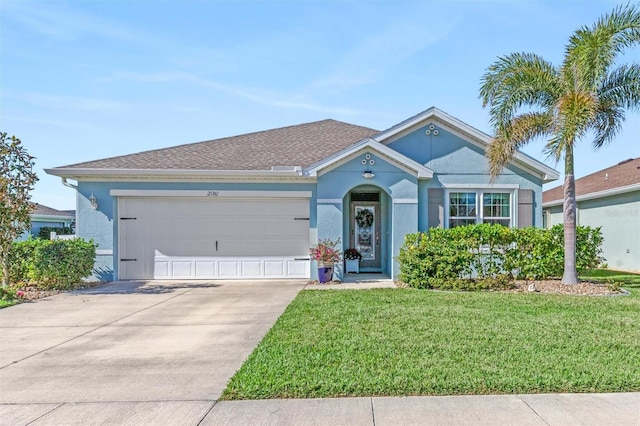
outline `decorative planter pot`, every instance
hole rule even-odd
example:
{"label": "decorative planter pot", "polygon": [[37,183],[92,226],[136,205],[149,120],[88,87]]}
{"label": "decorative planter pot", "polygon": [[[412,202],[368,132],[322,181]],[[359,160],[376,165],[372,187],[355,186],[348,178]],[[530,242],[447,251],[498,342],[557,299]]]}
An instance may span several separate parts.
{"label": "decorative planter pot", "polygon": [[348,259],[346,260],[345,261],[345,268],[347,273],[359,273],[359,260],[357,259]]}
{"label": "decorative planter pot", "polygon": [[326,283],[332,280],[334,264],[331,262],[318,262],[318,277],[320,283]]}

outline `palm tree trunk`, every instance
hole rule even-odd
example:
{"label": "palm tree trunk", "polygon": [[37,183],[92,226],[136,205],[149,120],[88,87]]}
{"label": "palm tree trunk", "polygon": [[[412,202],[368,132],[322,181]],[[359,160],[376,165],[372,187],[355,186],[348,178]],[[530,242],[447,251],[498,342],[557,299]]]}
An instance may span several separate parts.
{"label": "palm tree trunk", "polygon": [[564,223],[564,272],[561,282],[565,284],[578,284],[578,280],[576,266],[576,201],[574,171],[573,143],[569,142],[565,150],[565,169],[564,192],[563,217]]}

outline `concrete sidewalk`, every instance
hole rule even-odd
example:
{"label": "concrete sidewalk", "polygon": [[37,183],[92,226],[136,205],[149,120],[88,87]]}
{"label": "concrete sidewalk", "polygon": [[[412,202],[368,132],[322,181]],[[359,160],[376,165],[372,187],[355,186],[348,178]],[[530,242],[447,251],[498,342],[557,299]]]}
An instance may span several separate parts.
{"label": "concrete sidewalk", "polygon": [[370,425],[561,425],[640,425],[640,393],[620,393],[616,394],[551,394],[517,395],[403,397],[394,397],[236,401],[162,401],[0,405],[0,423],[10,425],[85,425],[98,424],[159,425]]}

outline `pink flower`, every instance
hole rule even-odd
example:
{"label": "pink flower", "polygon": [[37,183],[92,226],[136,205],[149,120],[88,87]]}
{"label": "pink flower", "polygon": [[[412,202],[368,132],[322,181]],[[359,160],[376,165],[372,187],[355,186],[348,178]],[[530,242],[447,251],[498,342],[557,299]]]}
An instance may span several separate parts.
{"label": "pink flower", "polygon": [[16,296],[20,298],[24,298],[26,295],[27,294],[23,291],[18,291],[16,294]]}

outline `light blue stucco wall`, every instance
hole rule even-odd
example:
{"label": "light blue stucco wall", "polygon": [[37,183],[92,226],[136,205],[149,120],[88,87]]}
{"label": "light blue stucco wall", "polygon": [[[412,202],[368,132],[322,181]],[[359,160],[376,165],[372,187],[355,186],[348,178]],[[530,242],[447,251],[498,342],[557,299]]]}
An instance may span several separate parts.
{"label": "light blue stucco wall", "polygon": [[[204,190],[221,191],[228,190],[273,191],[312,191],[312,196],[310,202],[310,225],[313,235],[317,225],[316,209],[312,207],[316,204],[315,184],[309,183],[202,183],[180,182],[79,182],[77,192],[77,213],[76,233],[80,238],[93,239],[98,245],[98,253],[94,273],[95,278],[107,281],[118,279],[118,262],[113,261],[118,257],[117,237],[118,233],[117,212],[117,198],[110,195],[111,189],[132,190]],[[91,206],[89,200],[91,194],[95,195],[99,207],[94,210]]]}
{"label": "light blue stucco wall", "polygon": [[[602,247],[603,251],[602,255],[605,259],[608,267],[613,269],[640,272],[640,191],[633,192],[577,202],[577,223],[582,226],[601,227],[604,240]],[[563,223],[562,205],[544,209],[549,211],[552,225]]]}
{"label": "light blue stucco wall", "polygon": [[[427,123],[422,126],[393,142],[387,146],[422,164],[435,172],[432,180],[421,180],[419,184],[419,196],[418,227],[420,231],[426,231],[428,227],[428,221],[427,196],[429,188],[440,188],[448,184],[467,184],[486,185],[491,183],[498,185],[518,185],[519,189],[530,189],[534,191],[534,226],[542,226],[542,179],[522,169],[512,165],[505,168],[495,180],[491,182],[489,175],[489,166],[483,149],[445,130],[436,123]],[[434,137],[433,130],[438,130],[438,135]],[[429,129],[432,124],[435,129]],[[430,134],[425,134],[428,129]]]}
{"label": "light blue stucco wall", "polygon": [[[374,152],[368,151],[359,154],[349,161],[318,177],[317,183],[318,203],[318,238],[341,239],[341,250],[348,246],[348,217],[349,213],[348,194],[353,190],[364,185],[368,188],[377,188],[381,190],[381,232],[383,240],[381,250],[382,272],[392,276],[398,275],[398,265],[395,259],[398,254],[406,233],[417,231],[418,203],[418,178],[392,164]],[[361,175],[367,169],[375,173],[374,178],[366,178]],[[362,165],[365,155],[369,155],[375,164]],[[342,279],[342,264],[335,270],[336,278]],[[312,274],[317,272],[313,265]]]}

